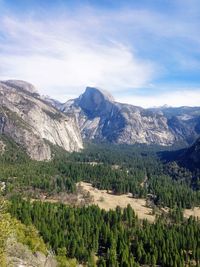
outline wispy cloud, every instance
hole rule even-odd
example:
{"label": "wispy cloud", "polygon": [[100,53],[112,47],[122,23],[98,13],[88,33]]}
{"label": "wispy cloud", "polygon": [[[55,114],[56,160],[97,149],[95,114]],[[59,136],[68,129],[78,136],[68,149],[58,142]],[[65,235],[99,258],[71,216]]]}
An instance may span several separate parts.
{"label": "wispy cloud", "polygon": [[190,88],[186,89],[176,89],[176,91],[172,92],[159,93],[154,95],[146,96],[136,95],[132,94],[131,96],[123,96],[123,95],[116,97],[116,101],[120,101],[118,102],[133,104],[137,106],[148,107],[153,107],[167,105],[174,107],[185,106],[199,106],[200,92],[200,88]]}
{"label": "wispy cloud", "polygon": [[77,31],[80,24],[76,25],[77,21],[64,20],[62,19],[55,21],[44,21],[36,22],[30,18],[23,20],[17,20],[10,17],[5,17],[0,21],[3,28],[2,32],[6,37],[6,41],[1,43],[0,48],[1,65],[5,67],[5,72],[1,67],[1,78],[13,77],[14,78],[29,80],[37,85],[41,88],[56,90],[56,88],[64,88],[67,92],[74,88],[81,89],[88,85],[106,87],[112,90],[118,90],[122,88],[132,88],[141,87],[151,80],[155,72],[155,65],[149,61],[140,59],[136,57],[130,48],[119,42],[112,40],[108,40],[104,43],[90,36],[91,30],[85,33]]}
{"label": "wispy cloud", "polygon": [[[199,16],[200,8],[197,0],[179,0],[167,1],[168,5],[166,9],[156,6],[154,1],[142,1],[136,6],[130,4],[131,1],[123,1],[119,8],[108,9],[86,4],[73,7],[73,13],[71,8],[64,4],[56,6],[56,8],[48,10],[39,9],[28,12],[12,12],[12,8],[6,6],[4,0],[4,11],[0,19],[0,79],[14,78],[26,80],[36,85],[42,93],[50,95],[64,101],[66,97],[80,94],[87,85],[102,87],[114,93],[115,96],[122,95],[122,91],[128,91],[127,101],[145,106],[151,101],[150,105],[173,104],[173,98],[178,96],[182,90],[188,97],[189,91],[192,96],[198,97],[197,90],[191,86],[200,83],[199,73],[200,67],[200,21]],[[178,83],[180,78],[181,85],[185,82],[190,85],[188,90],[177,88],[165,87],[165,93],[161,90],[156,96],[151,83],[159,85],[160,80],[165,80],[167,85],[174,82]],[[142,97],[135,93],[145,87],[152,91],[152,96]],[[186,98],[179,97],[179,104],[196,103]],[[59,4],[66,1],[58,1]]]}

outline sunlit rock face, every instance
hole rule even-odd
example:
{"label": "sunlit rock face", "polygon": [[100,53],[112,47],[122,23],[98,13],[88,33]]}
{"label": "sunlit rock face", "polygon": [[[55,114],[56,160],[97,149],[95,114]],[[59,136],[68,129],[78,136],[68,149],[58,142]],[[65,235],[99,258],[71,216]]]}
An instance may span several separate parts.
{"label": "sunlit rock face", "polygon": [[164,108],[158,108],[146,109],[131,105],[115,102],[113,97],[108,93],[100,89],[91,87],[87,87],[84,93],[78,99],[71,100],[62,105],[59,104],[58,108],[66,114],[75,114],[78,125],[79,125],[82,137],[87,140],[92,140],[108,141],[114,143],[132,144],[136,143],[155,144],[167,146],[179,142],[191,143],[200,133],[200,108],[188,109],[183,107],[179,109],[166,107]]}
{"label": "sunlit rock face", "polygon": [[13,80],[11,81],[0,82],[0,128],[1,134],[4,134],[10,137],[17,143],[23,146],[26,150],[28,154],[32,159],[41,160],[50,160],[52,156],[50,144],[57,145],[70,152],[80,150],[83,146],[79,128],[73,115],[68,116],[60,112],[50,105],[41,99],[37,91],[34,86],[23,81],[17,81]]}

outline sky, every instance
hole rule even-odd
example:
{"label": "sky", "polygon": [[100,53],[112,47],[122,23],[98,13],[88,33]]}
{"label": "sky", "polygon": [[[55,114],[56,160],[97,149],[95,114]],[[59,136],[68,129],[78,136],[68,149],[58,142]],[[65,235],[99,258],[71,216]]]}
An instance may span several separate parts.
{"label": "sky", "polygon": [[86,0],[0,0],[0,80],[15,79],[25,80],[35,85],[40,93],[51,97],[63,102],[79,96],[88,85],[104,89],[111,93],[117,101],[147,107],[167,105],[172,106],[200,106],[200,0]]}

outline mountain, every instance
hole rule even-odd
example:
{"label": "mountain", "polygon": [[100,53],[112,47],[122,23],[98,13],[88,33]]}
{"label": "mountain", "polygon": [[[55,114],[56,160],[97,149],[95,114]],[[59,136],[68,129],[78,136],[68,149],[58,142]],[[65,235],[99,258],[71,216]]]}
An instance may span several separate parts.
{"label": "mountain", "polygon": [[186,108],[179,109],[164,107],[162,108],[146,109],[136,106],[116,102],[110,94],[97,88],[87,87],[84,93],[76,99],[70,100],[61,106],[56,106],[66,114],[75,114],[76,119],[80,129],[83,138],[87,140],[104,141],[115,143],[126,144],[143,143],[148,144],[171,145],[178,142],[191,143],[200,133],[200,108]]}
{"label": "mountain", "polygon": [[178,157],[178,163],[183,166],[187,168],[192,171],[198,169],[200,170],[200,138],[198,138],[194,144],[187,149],[183,151],[182,152]]}
{"label": "mountain", "polygon": [[186,148],[178,150],[170,151],[162,151],[158,153],[158,155],[163,162],[164,163],[164,167],[165,173],[171,177],[174,180],[185,182],[189,185],[195,190],[200,190],[200,185],[199,181],[200,173],[200,136],[192,145]]}
{"label": "mountain", "polygon": [[60,112],[43,100],[33,85],[23,81],[9,80],[9,81],[0,81],[0,133],[5,135],[12,139],[18,144],[24,147],[27,153],[32,159],[39,160],[47,160],[51,159],[51,144],[59,146],[68,151],[78,151],[83,147],[80,132],[74,116],[70,115],[66,115]]}
{"label": "mountain", "polygon": [[61,110],[63,105],[63,103],[59,102],[59,101],[52,98],[48,96],[41,96],[41,99],[47,103],[47,104],[52,106],[58,110]]}
{"label": "mountain", "polygon": [[185,141],[187,144],[191,144],[197,139],[200,134],[200,107],[191,107],[184,106],[180,107],[166,107],[150,109],[151,110],[155,112],[162,112],[165,117],[167,118],[169,127],[170,127],[174,135],[176,135],[177,139]]}

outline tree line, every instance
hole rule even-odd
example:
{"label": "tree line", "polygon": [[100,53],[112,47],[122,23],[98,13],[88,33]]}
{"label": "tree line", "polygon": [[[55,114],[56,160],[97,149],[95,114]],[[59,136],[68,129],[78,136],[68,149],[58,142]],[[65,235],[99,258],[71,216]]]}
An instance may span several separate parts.
{"label": "tree line", "polygon": [[163,217],[158,218],[153,225],[146,220],[140,221],[130,206],[123,210],[118,207],[114,210],[107,211],[101,210],[96,206],[76,208],[68,207],[62,204],[43,203],[38,201],[34,202],[26,201],[19,197],[14,197],[10,209],[11,214],[19,219],[27,225],[34,224],[41,234],[44,240],[57,253],[61,251],[68,257],[77,259],[80,263],[87,264],[91,267],[97,266],[104,267],[113,267],[122,266],[133,267],[140,266],[145,264],[154,266],[158,265],[166,267],[175,266],[180,267],[193,264],[200,265],[200,223],[193,218],[185,219],[183,218],[181,209],[178,208],[172,211],[167,218]]}
{"label": "tree line", "polygon": [[48,195],[57,194],[61,192],[68,192],[72,193],[76,191],[76,183],[81,181],[90,182],[95,187],[99,189],[112,190],[114,194],[132,193],[134,197],[148,197],[156,205],[172,207],[177,206],[184,208],[190,208],[200,204],[200,192],[197,187],[194,187],[187,172],[167,166],[159,160],[153,148],[144,146],[122,146],[102,145],[89,144],[83,152],[69,154],[55,150],[55,156],[51,162],[39,162],[31,160],[25,155],[23,150],[10,141],[7,143],[7,150],[4,154],[0,156],[0,181],[6,182],[6,189],[5,194],[9,195],[17,192],[24,193],[35,196],[42,192]]}

